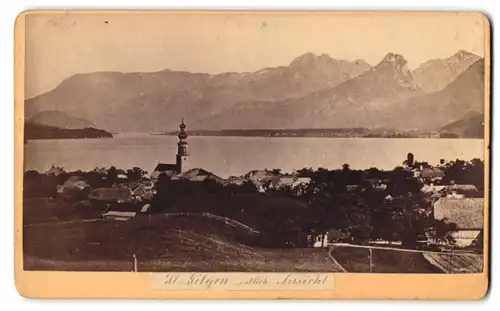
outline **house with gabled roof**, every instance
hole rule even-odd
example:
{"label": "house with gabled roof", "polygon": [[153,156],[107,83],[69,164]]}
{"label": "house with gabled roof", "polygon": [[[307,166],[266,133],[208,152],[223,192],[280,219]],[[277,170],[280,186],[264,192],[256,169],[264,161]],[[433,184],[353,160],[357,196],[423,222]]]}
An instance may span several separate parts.
{"label": "house with gabled roof", "polygon": [[214,180],[214,181],[222,183],[223,179],[210,172],[200,168],[194,168],[189,170],[188,170],[178,174],[172,177],[172,180],[183,180],[196,181],[201,182],[207,180]]}
{"label": "house with gabled roof", "polygon": [[133,197],[132,192],[129,188],[125,187],[113,187],[111,188],[98,188],[91,191],[89,197],[90,200],[102,202],[108,202],[127,203],[133,201]]}
{"label": "house with gabled roof", "polygon": [[436,185],[432,183],[430,184],[424,184],[420,190],[421,191],[427,194],[438,194],[444,191],[446,191],[447,187],[447,185],[442,185],[438,184]]}
{"label": "house with gabled roof", "polygon": [[62,167],[57,167],[59,166],[52,165],[50,169],[46,171],[45,175],[46,174],[48,176],[58,176],[66,172],[64,170]]}
{"label": "house with gabled roof", "polygon": [[135,212],[128,212],[116,211],[112,210],[114,211],[109,211],[103,214],[102,215],[103,219],[106,220],[125,221],[127,221],[135,217],[137,213]]}
{"label": "house with gabled roof", "polygon": [[464,247],[472,245],[477,239],[481,237],[484,227],[484,198],[441,198],[435,202],[433,208],[433,215],[435,219],[448,221],[457,225],[457,230],[451,234],[455,238],[457,246]]}
{"label": "house with gabled roof", "polygon": [[132,189],[131,188],[132,196],[138,200],[151,200],[153,196],[153,194],[152,189],[148,189],[147,187],[142,184],[139,184],[138,186]]}
{"label": "house with gabled roof", "polygon": [[242,177],[238,176],[230,176],[230,177],[226,179],[223,181],[224,185],[235,185],[239,186],[243,185],[246,181],[246,179]]}
{"label": "house with gabled roof", "polygon": [[102,220],[123,221],[127,221],[140,215],[149,213],[149,210],[151,206],[149,203],[145,204],[129,203],[121,204],[113,203],[107,205],[107,209],[102,215]]}
{"label": "house with gabled roof", "polygon": [[170,177],[172,177],[178,174],[177,165],[175,164],[158,163],[154,170],[153,171],[150,176],[153,181],[159,180],[158,179],[160,175],[164,175]]}
{"label": "house with gabled roof", "polygon": [[431,182],[438,182],[442,180],[445,176],[445,172],[439,167],[425,167],[420,170],[420,171],[417,177],[419,177],[422,181]]}

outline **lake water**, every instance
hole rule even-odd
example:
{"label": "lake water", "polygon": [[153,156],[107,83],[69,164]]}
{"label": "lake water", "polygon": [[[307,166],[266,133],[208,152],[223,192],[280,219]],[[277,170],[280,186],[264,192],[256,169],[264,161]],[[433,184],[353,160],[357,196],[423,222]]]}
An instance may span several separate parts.
{"label": "lake water", "polygon": [[[279,168],[286,172],[306,167],[316,168],[320,167],[332,169],[339,168],[346,162],[353,169],[362,169],[372,167],[383,169],[391,169],[403,162],[408,152],[412,152],[417,160],[426,161],[432,164],[437,164],[441,158],[448,160],[460,159],[467,160],[474,158],[484,159],[484,140],[472,139],[428,139],[364,138],[276,138],[254,137],[198,137],[188,137],[189,166],[203,168],[225,178],[232,175],[242,175],[253,169]],[[52,164],[62,166],[67,170],[90,170],[98,166],[113,166],[126,169],[136,166],[151,172],[158,162],[175,163],[177,137],[142,134],[126,134],[109,139],[41,140],[30,140],[25,149],[25,170],[33,169],[44,173]]]}

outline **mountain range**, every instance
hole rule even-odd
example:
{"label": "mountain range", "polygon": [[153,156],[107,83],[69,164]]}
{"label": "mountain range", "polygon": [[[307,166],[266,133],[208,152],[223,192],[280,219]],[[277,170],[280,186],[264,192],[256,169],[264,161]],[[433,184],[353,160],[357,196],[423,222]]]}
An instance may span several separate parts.
{"label": "mountain range", "polygon": [[480,59],[468,68],[453,81],[440,91],[409,99],[402,102],[396,102],[381,123],[390,122],[395,128],[414,129],[425,129],[429,130],[439,128],[449,123],[460,119],[471,113],[484,113],[484,68],[485,70],[484,60]]}
{"label": "mountain range", "polygon": [[472,112],[468,114],[461,119],[451,123],[445,126],[440,130],[441,134],[447,136],[451,137],[474,138],[484,138],[484,120],[485,116],[481,113]]}
{"label": "mountain range", "polygon": [[40,125],[44,125],[67,129],[78,129],[89,128],[93,126],[90,122],[86,120],[81,118],[77,118],[60,111],[42,111],[28,119],[28,122],[33,124]]}
{"label": "mountain range", "polygon": [[[26,117],[44,125],[68,127],[88,125],[114,132],[158,132],[175,129],[181,117],[185,118],[190,129],[213,129],[236,128],[242,129],[277,128],[388,128],[400,130],[435,130],[460,119],[470,112],[484,113],[484,61],[478,56],[464,51],[460,51],[446,59],[429,61],[412,71],[407,67],[407,63],[402,55],[388,53],[375,67],[360,59],[353,61],[337,60],[325,54],[319,55],[308,53],[298,57],[285,66],[244,73],[226,73],[215,75],[165,70],[151,73],[100,72],[75,75],[65,80],[53,90],[30,99],[26,100]],[[66,120],[58,112],[68,115],[70,119]]]}
{"label": "mountain range", "polygon": [[416,83],[421,87],[421,89],[427,93],[438,91],[444,88],[448,84],[450,83],[469,67],[480,59],[480,57],[476,55],[460,49],[460,51],[446,59],[433,59],[426,62],[413,71]]}

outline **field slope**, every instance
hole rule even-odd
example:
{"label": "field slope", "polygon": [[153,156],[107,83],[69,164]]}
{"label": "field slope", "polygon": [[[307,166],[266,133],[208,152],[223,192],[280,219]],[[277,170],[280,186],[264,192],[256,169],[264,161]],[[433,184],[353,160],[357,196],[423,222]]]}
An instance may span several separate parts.
{"label": "field slope", "polygon": [[[442,271],[428,262],[421,253],[406,252],[386,249],[372,249],[372,273],[442,273]],[[369,250],[366,248],[342,247],[335,247],[331,253],[332,255],[347,272],[370,273],[370,267]]]}
{"label": "field slope", "polygon": [[125,223],[111,222],[70,223],[24,227],[24,266],[26,270],[106,271],[131,271],[133,267],[132,260],[134,254],[138,257],[138,271],[196,271],[200,272],[219,271],[264,272],[322,272],[337,271],[337,267],[330,260],[326,249],[265,249],[248,246],[240,242],[247,238],[247,232],[212,219],[196,217],[167,217],[159,215],[134,219]]}

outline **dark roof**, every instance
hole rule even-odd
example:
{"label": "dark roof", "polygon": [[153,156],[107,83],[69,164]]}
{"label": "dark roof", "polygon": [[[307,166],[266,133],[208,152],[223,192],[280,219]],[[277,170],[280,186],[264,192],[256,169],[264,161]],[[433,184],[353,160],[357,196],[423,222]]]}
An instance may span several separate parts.
{"label": "dark roof", "polygon": [[125,187],[115,187],[113,188],[99,188],[94,190],[90,193],[89,198],[95,200],[112,202],[115,201],[127,201],[131,200],[132,195],[131,190]]}
{"label": "dark roof", "polygon": [[439,168],[435,167],[430,167],[428,168],[423,168],[421,175],[422,178],[431,178],[440,177],[444,177],[445,175],[444,171]]}
{"label": "dark roof", "polygon": [[177,166],[176,164],[172,164],[158,163],[158,164],[154,170],[155,171],[175,171],[177,170]]}
{"label": "dark roof", "polygon": [[222,179],[219,177],[210,172],[200,168],[194,168],[180,173],[173,177],[174,180],[185,179],[193,181],[203,181],[207,179],[211,179],[213,180],[222,182]]}
{"label": "dark roof", "polygon": [[451,190],[464,191],[478,191],[477,187],[475,185],[467,184],[456,184],[448,186],[450,187],[447,188]]}
{"label": "dark roof", "polygon": [[137,181],[126,181],[128,182],[124,182],[120,183],[121,186],[126,187],[130,189],[134,189],[136,188],[141,184]]}
{"label": "dark roof", "polygon": [[137,213],[135,212],[128,212],[116,211],[112,210],[114,211],[110,211],[103,214],[103,216],[109,216],[122,217],[131,218],[135,217]]}
{"label": "dark roof", "polygon": [[256,179],[262,178],[266,178],[272,176],[277,176],[280,174],[276,174],[271,171],[270,171],[266,169],[262,170],[253,170],[244,175],[243,177],[248,178],[258,178]]}
{"label": "dark roof", "polygon": [[152,193],[148,190],[142,185],[140,185],[138,186],[132,190],[132,194],[135,196],[145,196]]}
{"label": "dark roof", "polygon": [[140,212],[143,206],[143,204],[138,204],[132,203],[126,202],[128,203],[117,204],[119,203],[111,203],[109,209],[109,211],[124,212]]}
{"label": "dark roof", "polygon": [[66,188],[72,188],[86,186],[84,185],[88,186],[87,182],[80,176],[71,176],[64,182],[63,187]]}
{"label": "dark roof", "polygon": [[434,218],[441,220],[446,219],[450,222],[455,223],[459,229],[482,229],[484,225],[484,198],[442,198],[434,203]]}
{"label": "dark roof", "polygon": [[68,182],[72,182],[81,181],[85,180],[82,176],[74,175],[72,176],[71,176],[65,181]]}
{"label": "dark roof", "polygon": [[226,185],[231,184],[240,185],[244,183],[247,180],[242,177],[232,176],[227,179],[223,181]]}
{"label": "dark roof", "polygon": [[44,174],[49,175],[57,176],[59,175],[63,173],[64,173],[64,171],[62,167],[57,167],[53,166]]}

